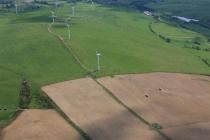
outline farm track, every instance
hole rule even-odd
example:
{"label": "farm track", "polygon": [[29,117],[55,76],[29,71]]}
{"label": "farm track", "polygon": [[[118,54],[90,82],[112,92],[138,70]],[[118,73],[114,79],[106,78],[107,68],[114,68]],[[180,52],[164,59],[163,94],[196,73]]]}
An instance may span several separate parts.
{"label": "farm track", "polygon": [[51,29],[51,28],[53,25],[53,23],[51,23],[48,27],[47,29],[49,33],[53,35],[60,41],[61,41],[61,42],[68,51],[73,57],[75,60],[80,66],[80,67],[89,73],[91,73],[95,71],[91,69],[90,69],[83,64],[79,58],[74,52],[70,46],[68,45],[67,44],[64,40],[62,36],[53,32]]}
{"label": "farm track", "polygon": [[[150,128],[151,128],[151,124],[147,121],[134,111],[125,104],[119,99],[110,91],[101,84],[91,75],[89,75],[98,85],[104,89],[106,93],[118,103],[126,109],[134,116]],[[51,23],[48,27],[48,29],[47,27],[49,33],[53,35],[60,40],[65,47],[66,48],[68,49],[69,53],[73,56],[76,61],[80,66],[82,68],[88,72],[89,73],[91,73],[95,71],[93,70],[92,70],[86,67],[80,60],[77,55],[73,52],[72,48],[67,45],[62,36],[53,32],[51,29],[51,28],[53,25],[53,23]],[[168,136],[161,131],[157,129],[153,129],[166,140],[171,140]]]}
{"label": "farm track", "polygon": [[[66,49],[68,49],[68,51],[73,58],[75,59],[76,63],[78,63],[82,69],[83,69],[89,72],[92,72],[92,70],[91,70],[87,67],[82,62],[79,57],[79,53],[78,56],[75,50],[75,53],[72,47],[70,42],[70,44],[69,44],[66,42],[65,42],[64,38],[60,35],[52,32],[51,27],[49,27],[47,28],[49,33],[51,31],[52,33],[50,34],[53,34],[60,42],[61,40],[61,42]],[[28,24],[40,24],[38,23],[25,23]],[[140,115],[140,120],[143,121],[144,121],[143,118],[142,119]],[[117,99],[121,102],[123,103],[121,104],[125,104],[121,101],[119,100],[121,99]],[[115,94],[111,93],[112,94],[111,96]],[[91,78],[95,79],[94,77]],[[147,122],[148,121],[144,122],[147,123]],[[148,125],[150,125],[149,122]],[[41,22],[40,25],[42,24]],[[45,25],[47,24],[46,22]],[[50,26],[52,26],[51,24]],[[46,26],[44,27],[46,28]],[[132,111],[131,109],[130,111]],[[139,117],[138,115],[137,117]],[[107,92],[108,94],[108,91]],[[135,117],[135,114],[134,115]]]}

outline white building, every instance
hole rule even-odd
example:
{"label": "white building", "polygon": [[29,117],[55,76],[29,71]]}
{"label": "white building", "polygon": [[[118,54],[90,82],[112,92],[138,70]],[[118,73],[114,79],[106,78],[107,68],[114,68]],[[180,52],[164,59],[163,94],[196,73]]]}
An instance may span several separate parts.
{"label": "white building", "polygon": [[152,13],[149,11],[144,11],[144,14],[148,16],[152,16]]}
{"label": "white building", "polygon": [[188,18],[179,16],[172,16],[172,17],[180,20],[188,23],[193,21],[194,22],[198,22],[200,20],[192,19]]}

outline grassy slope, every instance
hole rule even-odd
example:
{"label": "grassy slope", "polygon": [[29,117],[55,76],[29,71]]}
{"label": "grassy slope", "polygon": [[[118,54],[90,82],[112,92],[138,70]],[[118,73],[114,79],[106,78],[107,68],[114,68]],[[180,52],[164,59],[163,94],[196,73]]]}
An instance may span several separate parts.
{"label": "grassy slope", "polygon": [[169,15],[175,15],[182,16],[186,17],[193,18],[200,20],[199,24],[195,24],[191,23],[192,24],[187,24],[180,22],[179,23],[183,26],[187,27],[187,28],[203,34],[209,37],[210,37],[210,23],[210,13],[209,15],[210,10],[209,5],[210,5],[210,1],[208,0],[163,0],[165,1],[161,1],[154,3],[150,3],[146,6],[153,9],[157,12],[163,13]]}
{"label": "grassy slope", "polygon": [[[102,71],[99,76],[106,75],[129,73],[133,73],[157,71],[179,72],[190,73],[197,73],[210,74],[210,69],[206,65],[201,62],[199,58],[187,50],[180,47],[176,47],[177,43],[169,44],[150,32],[148,28],[149,23],[153,21],[153,19],[140,14],[97,6],[95,10],[91,10],[90,5],[78,4],[76,7],[78,16],[84,17],[80,19],[74,19],[71,27],[72,39],[71,46],[80,57],[83,62],[89,67],[94,68],[95,66],[95,51],[98,50],[102,53]],[[54,31],[63,35],[67,39],[67,32],[65,27],[54,27]],[[70,5],[63,8],[59,9],[58,15],[69,15]]]}
{"label": "grassy slope", "polygon": [[[210,48],[210,42],[209,44],[208,39],[207,37],[195,32],[188,30],[185,29],[180,27],[176,27],[165,23],[163,22],[156,22],[152,24],[152,27],[154,31],[162,35],[170,38],[177,41],[180,41],[182,44],[179,45],[188,44],[185,42],[190,41],[191,41],[197,37],[201,38],[202,42],[202,43],[203,44],[198,47],[205,48]],[[193,45],[192,42],[191,45]]]}
{"label": "grassy slope", "polygon": [[164,23],[158,22],[157,23],[153,23],[152,26],[155,30],[157,32],[165,36],[176,36],[181,38],[182,36],[183,38],[187,37],[191,38],[192,36],[192,38],[197,36],[199,35],[194,32],[181,28],[171,26]]}
{"label": "grassy slope", "polygon": [[[24,14],[20,16],[16,17],[11,14],[6,15],[8,16],[1,16],[0,41],[0,104],[0,108],[4,108],[13,109],[17,108],[18,104],[18,98],[20,83],[22,78],[25,77],[30,81],[32,90],[33,97],[30,107],[34,108],[38,107],[38,108],[47,106],[41,101],[38,97],[41,93],[40,87],[47,84],[65,80],[67,80],[83,76],[85,72],[76,64],[74,60],[56,38],[51,35],[47,32],[47,25],[43,23],[39,24],[27,23],[32,21],[34,14]],[[0,111],[0,125],[5,122],[3,120],[9,117],[13,111]],[[40,17],[43,13],[40,12]]]}
{"label": "grassy slope", "polygon": [[[53,27],[53,31],[62,35],[67,43],[72,47],[74,51],[85,65],[90,68],[95,69],[96,62],[95,51],[97,50],[102,53],[102,71],[96,76],[130,73],[150,72],[155,71],[180,72],[189,73],[210,74],[210,69],[197,57],[199,56],[209,59],[209,53],[200,52],[180,47],[183,46],[182,42],[173,42],[170,45],[149,31],[148,25],[154,20],[150,17],[147,17],[141,14],[128,11],[98,6],[92,11],[90,5],[84,4],[76,4],[76,16],[82,16],[77,18],[73,18],[71,25],[72,41],[67,41],[67,32],[66,27]],[[30,107],[45,107],[38,97],[41,95],[40,87],[47,84],[81,77],[87,74],[75,62],[72,57],[56,38],[47,32],[47,23],[49,23],[49,16],[51,9],[44,9],[38,11],[17,15],[1,13],[0,18],[0,68],[0,107],[11,108],[16,108],[18,104],[19,87],[21,78],[25,77],[30,80],[32,89],[33,97]],[[65,16],[69,16],[71,9],[71,5],[67,5],[58,9],[58,15]],[[0,111],[0,124],[11,115],[12,112],[4,112]]]}

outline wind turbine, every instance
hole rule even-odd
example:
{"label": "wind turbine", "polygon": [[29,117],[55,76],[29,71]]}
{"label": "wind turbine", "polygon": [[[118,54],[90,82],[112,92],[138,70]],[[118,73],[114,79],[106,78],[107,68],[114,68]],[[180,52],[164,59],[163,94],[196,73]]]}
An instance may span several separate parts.
{"label": "wind turbine", "polygon": [[54,25],[55,19],[56,15],[55,17],[55,12],[53,11],[51,11],[52,17],[52,22]]}
{"label": "wind turbine", "polygon": [[68,35],[69,41],[71,39],[70,26],[70,24],[68,22],[69,18],[68,17],[65,21],[66,26],[67,26]]}
{"label": "wind turbine", "polygon": [[93,10],[94,8],[94,4],[93,0],[91,0],[91,6]]}
{"label": "wind turbine", "polygon": [[75,7],[72,7],[72,15],[75,16]]}
{"label": "wind turbine", "polygon": [[16,14],[18,14],[18,6],[16,2],[15,5]]}
{"label": "wind turbine", "polygon": [[100,58],[101,54],[97,51],[96,50],[97,63],[97,71],[100,71]]}
{"label": "wind turbine", "polygon": [[93,0],[89,0],[86,2],[91,2],[91,6],[93,10],[94,8],[94,4]]}
{"label": "wind turbine", "polygon": [[57,10],[58,4],[57,0],[55,2],[55,6]]}

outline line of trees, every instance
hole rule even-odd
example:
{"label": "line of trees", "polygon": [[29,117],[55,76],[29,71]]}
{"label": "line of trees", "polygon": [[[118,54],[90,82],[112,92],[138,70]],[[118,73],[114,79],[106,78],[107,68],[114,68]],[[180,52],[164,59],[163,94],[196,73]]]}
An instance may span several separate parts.
{"label": "line of trees", "polygon": [[150,23],[149,26],[150,31],[154,34],[158,36],[162,39],[168,43],[172,42],[171,41],[171,39],[160,34],[155,31],[152,27],[152,24],[154,23]]}
{"label": "line of trees", "polygon": [[27,108],[28,104],[30,103],[31,97],[30,87],[28,81],[24,80],[23,80],[21,84],[20,92],[19,97],[20,95],[19,107],[23,109]]}

